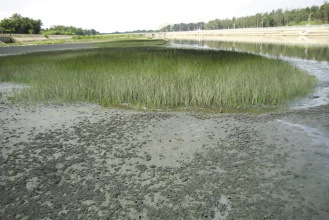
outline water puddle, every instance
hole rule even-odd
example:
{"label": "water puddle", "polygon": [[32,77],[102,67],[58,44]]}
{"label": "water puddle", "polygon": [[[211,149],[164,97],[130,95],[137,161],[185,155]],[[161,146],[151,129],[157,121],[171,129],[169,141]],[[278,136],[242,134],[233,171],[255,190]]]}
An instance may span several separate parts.
{"label": "water puddle", "polygon": [[6,98],[12,95],[16,92],[26,88],[29,86],[23,84],[9,83],[0,83],[0,101],[5,100],[6,100]]}
{"label": "water puddle", "polygon": [[311,75],[316,77],[318,81],[317,85],[312,95],[291,103],[291,107],[296,109],[313,107],[328,104],[329,102],[329,62],[323,61],[309,60],[305,60],[294,58],[286,57],[282,57],[282,59],[286,60],[296,66],[302,69],[307,71]]}
{"label": "water puddle", "polygon": [[214,211],[215,213],[214,219],[217,219],[222,220],[226,219],[229,214],[230,209],[231,211],[231,206],[228,199],[226,195],[221,195],[220,199],[218,201],[218,207],[216,207]]}
{"label": "water puddle", "polygon": [[317,129],[304,125],[291,123],[286,121],[281,120],[277,120],[277,122],[288,126],[300,131],[304,133],[309,137],[313,139],[312,140],[318,144],[323,145],[327,147],[329,147],[329,138],[325,136],[325,134],[321,132]]}

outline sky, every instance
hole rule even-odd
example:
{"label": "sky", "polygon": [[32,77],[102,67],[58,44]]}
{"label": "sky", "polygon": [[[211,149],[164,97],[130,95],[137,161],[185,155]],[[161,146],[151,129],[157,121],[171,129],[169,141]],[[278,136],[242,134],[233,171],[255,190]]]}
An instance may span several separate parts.
{"label": "sky", "polygon": [[213,19],[222,19],[256,14],[278,9],[290,9],[301,8],[316,5],[321,5],[325,2],[322,0],[165,0],[100,0],[0,0],[0,20],[9,17],[14,13],[18,13],[25,17],[29,17],[35,19],[41,19],[43,23],[43,28],[47,28],[53,25],[63,25],[81,27],[85,29],[95,29],[100,32],[107,33],[118,31],[149,30],[158,29],[161,25],[166,24],[197,22],[201,21],[206,22]]}

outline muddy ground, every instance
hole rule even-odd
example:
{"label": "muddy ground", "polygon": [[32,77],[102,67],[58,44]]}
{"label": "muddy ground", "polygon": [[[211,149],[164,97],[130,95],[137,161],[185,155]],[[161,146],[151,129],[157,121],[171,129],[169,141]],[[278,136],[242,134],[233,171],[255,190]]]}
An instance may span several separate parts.
{"label": "muddy ground", "polygon": [[259,115],[237,114],[205,114],[197,112],[140,112],[105,108],[89,104],[28,106],[8,104],[5,100],[13,87],[8,84],[2,84],[0,106],[0,141],[1,146],[0,169],[0,219],[185,219],[329,219],[329,105],[301,110],[284,111]]}

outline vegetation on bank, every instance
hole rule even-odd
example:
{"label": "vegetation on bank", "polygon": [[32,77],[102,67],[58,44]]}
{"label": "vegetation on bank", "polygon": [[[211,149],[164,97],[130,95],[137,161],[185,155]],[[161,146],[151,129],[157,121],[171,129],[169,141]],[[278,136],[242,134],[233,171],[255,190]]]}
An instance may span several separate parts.
{"label": "vegetation on bank", "polygon": [[206,23],[202,22],[194,23],[183,23],[171,25],[168,25],[158,30],[163,32],[178,31],[206,30],[239,28],[272,27],[288,26],[303,25],[311,24],[312,25],[325,24],[329,24],[329,3],[325,1],[323,5],[319,6],[315,6],[298,9],[286,10],[280,9],[273,11],[265,13],[258,13],[254,15],[241,17],[236,18],[218,19],[211,20]]}
{"label": "vegetation on bank", "polygon": [[294,98],[306,95],[315,86],[315,78],[286,62],[279,59],[271,59],[252,54],[227,51],[218,51],[179,49],[160,47],[167,42],[159,40],[132,40],[128,41],[118,41],[99,44],[100,48],[75,51],[62,51],[30,54],[6,57],[0,57],[0,82],[28,83],[29,88],[17,95],[15,100],[21,100],[39,102],[89,102],[98,103],[104,106],[117,106],[128,105],[132,107],[155,109],[202,107],[210,108],[241,108],[253,106],[276,106]]}
{"label": "vegetation on bank", "polygon": [[108,34],[106,35],[94,35],[78,36],[74,36],[70,38],[66,39],[55,39],[41,40],[37,40],[22,42],[17,42],[5,44],[0,44],[0,47],[12,46],[25,45],[41,45],[56,44],[73,43],[90,42],[90,43],[102,41],[108,41],[108,42],[125,40],[144,39],[149,39],[149,38],[139,34]]}
{"label": "vegetation on bank", "polygon": [[96,35],[100,34],[99,32],[94,29],[85,29],[79,28],[72,26],[54,25],[56,26],[50,26],[52,27],[48,28],[42,30],[42,34],[47,35],[76,35],[80,36],[87,35]]}

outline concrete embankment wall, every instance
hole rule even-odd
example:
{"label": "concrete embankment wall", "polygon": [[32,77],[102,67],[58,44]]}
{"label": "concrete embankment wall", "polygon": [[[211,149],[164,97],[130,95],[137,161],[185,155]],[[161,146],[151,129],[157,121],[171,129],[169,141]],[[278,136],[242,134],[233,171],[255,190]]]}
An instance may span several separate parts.
{"label": "concrete embankment wall", "polygon": [[329,44],[329,25],[322,25],[320,26],[312,26],[290,27],[262,28],[255,28],[233,29],[209,30],[188,31],[182,32],[174,32],[158,33],[154,36],[160,38],[173,39],[217,40],[232,41],[250,42],[279,43],[304,43],[325,44]]}
{"label": "concrete embankment wall", "polygon": [[[50,35],[47,37],[43,36],[45,35],[37,34],[39,35],[33,34],[0,34],[0,41],[2,41],[1,38],[10,38],[14,40],[16,42],[20,42],[37,41],[48,40],[65,39],[70,39],[74,36],[72,35]],[[5,43],[7,43],[6,41]]]}

